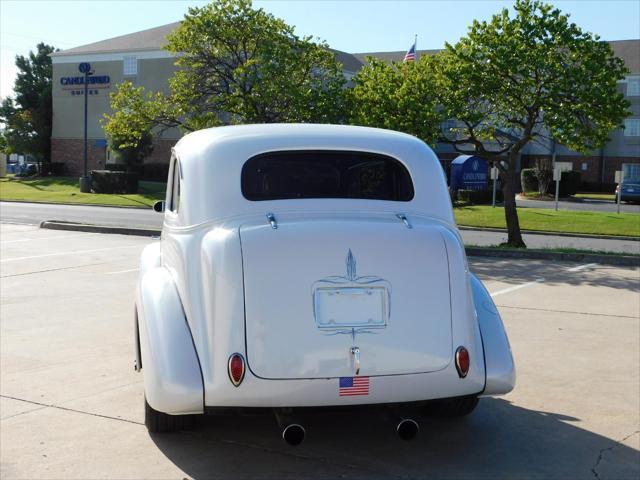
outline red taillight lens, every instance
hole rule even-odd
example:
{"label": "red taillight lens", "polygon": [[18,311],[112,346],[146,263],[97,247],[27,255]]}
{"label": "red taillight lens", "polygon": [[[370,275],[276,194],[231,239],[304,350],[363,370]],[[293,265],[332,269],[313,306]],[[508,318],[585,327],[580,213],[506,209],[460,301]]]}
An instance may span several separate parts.
{"label": "red taillight lens", "polygon": [[469,370],[470,364],[470,359],[468,351],[465,347],[460,346],[456,351],[455,358],[455,362],[457,371],[460,377],[463,378],[467,376]]}
{"label": "red taillight lens", "polygon": [[230,356],[228,364],[228,369],[229,377],[234,386],[239,386],[243,379],[245,374],[245,364],[244,359],[242,355],[238,353],[235,353]]}

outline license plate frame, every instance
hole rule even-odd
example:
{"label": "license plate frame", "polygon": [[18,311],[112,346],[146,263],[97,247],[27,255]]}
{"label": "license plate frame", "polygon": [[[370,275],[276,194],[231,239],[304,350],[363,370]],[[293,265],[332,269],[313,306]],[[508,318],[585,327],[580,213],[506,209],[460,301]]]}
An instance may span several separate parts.
{"label": "license plate frame", "polygon": [[319,329],[324,330],[351,328],[385,328],[388,322],[389,314],[389,297],[387,288],[383,286],[352,286],[336,287],[324,286],[315,288],[313,293],[314,313],[316,325]]}

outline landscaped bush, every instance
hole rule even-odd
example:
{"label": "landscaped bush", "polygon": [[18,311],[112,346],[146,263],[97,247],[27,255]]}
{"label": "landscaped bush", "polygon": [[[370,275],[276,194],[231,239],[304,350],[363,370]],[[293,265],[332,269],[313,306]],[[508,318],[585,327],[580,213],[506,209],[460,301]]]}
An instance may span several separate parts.
{"label": "landscaped bush", "polygon": [[163,182],[167,182],[169,169],[169,162],[149,162],[151,163],[146,163],[141,166],[139,171],[141,180]]}
{"label": "landscaped bush", "polygon": [[65,164],[61,162],[48,162],[42,163],[40,175],[43,176],[62,176],[64,172]]}
{"label": "landscaped bush", "polygon": [[559,197],[565,197],[570,196],[576,194],[579,190],[581,182],[581,173],[578,171],[566,171],[561,173],[561,179],[559,189]]}
{"label": "landscaped bush", "polygon": [[538,180],[536,174],[535,168],[527,168],[521,170],[521,184],[523,192],[538,192]]}
{"label": "landscaped bush", "polygon": [[602,193],[609,193],[613,194],[616,188],[616,184],[612,183],[590,182],[583,181],[580,183],[579,192]]}
{"label": "landscaped bush", "polygon": [[137,193],[138,187],[138,181],[139,175],[134,172],[115,172],[107,170],[93,170],[90,172],[91,182],[91,187],[94,193],[125,193],[123,194]]}
{"label": "landscaped bush", "polygon": [[109,171],[116,172],[126,172],[127,168],[126,165],[119,163],[112,163],[110,164],[105,164],[104,169]]}
{"label": "landscaped bush", "polygon": [[[457,190],[457,197],[460,202],[468,203],[477,205],[488,204],[492,204],[492,190]],[[503,198],[502,191],[497,189],[496,194],[496,202],[502,202]]]}

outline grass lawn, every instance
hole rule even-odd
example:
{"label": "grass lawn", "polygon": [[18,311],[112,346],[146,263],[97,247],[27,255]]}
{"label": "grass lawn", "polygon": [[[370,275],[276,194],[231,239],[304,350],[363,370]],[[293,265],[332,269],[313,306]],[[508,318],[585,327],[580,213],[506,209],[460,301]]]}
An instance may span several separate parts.
{"label": "grass lawn", "polygon": [[[624,213],[620,214],[603,212],[589,212],[561,210],[557,211],[547,209],[527,208],[518,210],[521,229],[559,232],[609,235],[640,236],[640,214]],[[489,206],[469,206],[465,207],[455,207],[454,212],[457,224],[462,226],[506,228],[504,209],[500,207],[493,208]]]}
{"label": "grass lawn", "polygon": [[606,200],[615,201],[615,194],[611,193],[578,193],[573,196],[577,198],[596,200]]}
{"label": "grass lawn", "polygon": [[79,193],[78,177],[49,177],[45,178],[26,179],[20,180],[9,178],[0,178],[0,200],[14,200],[56,203],[72,203],[136,207],[143,208],[151,207],[158,200],[163,200],[165,196],[166,183],[139,181],[139,192],[135,194],[105,194]]}

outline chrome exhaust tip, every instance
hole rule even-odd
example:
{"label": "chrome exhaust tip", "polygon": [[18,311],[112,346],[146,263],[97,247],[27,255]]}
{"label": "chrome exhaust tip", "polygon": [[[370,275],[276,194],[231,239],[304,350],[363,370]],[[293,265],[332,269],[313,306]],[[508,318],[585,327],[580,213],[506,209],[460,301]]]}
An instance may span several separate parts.
{"label": "chrome exhaust tip", "polygon": [[296,446],[301,444],[305,437],[306,431],[301,425],[297,424],[290,424],[283,429],[282,436],[286,443],[292,446]]}
{"label": "chrome exhaust tip", "polygon": [[415,420],[411,419],[402,419],[397,426],[397,430],[398,436],[402,439],[406,441],[412,440],[417,434],[419,429],[419,424]]}

